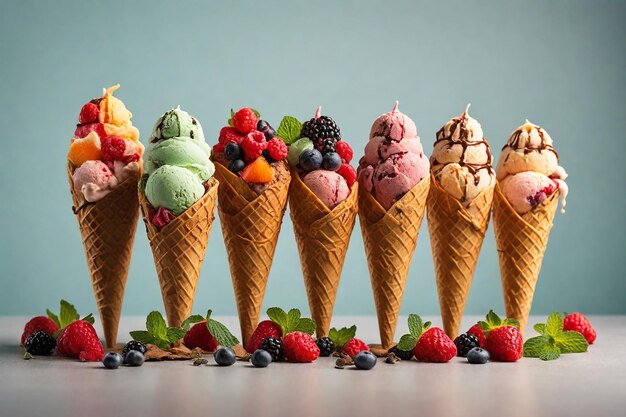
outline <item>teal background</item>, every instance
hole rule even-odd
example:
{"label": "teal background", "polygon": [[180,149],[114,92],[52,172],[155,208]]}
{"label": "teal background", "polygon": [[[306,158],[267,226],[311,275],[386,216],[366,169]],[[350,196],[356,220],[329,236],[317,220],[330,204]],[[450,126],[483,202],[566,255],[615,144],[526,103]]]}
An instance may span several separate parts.
{"label": "teal background", "polygon": [[[544,314],[556,309],[592,313],[626,313],[624,136],[626,93],[626,1],[451,1],[437,2],[385,1],[270,1],[266,2],[118,1],[3,1],[0,19],[1,139],[0,162],[0,259],[1,265],[0,314],[38,314],[65,297],[84,312],[96,310],[78,229],[72,211],[65,169],[67,147],[82,104],[101,93],[101,87],[122,83],[117,95],[127,104],[145,141],[158,115],[179,104],[202,122],[208,141],[213,144],[232,107],[254,106],[276,127],[284,113],[308,120],[320,104],[338,123],[360,157],[373,120],[400,99],[400,109],[415,120],[428,156],[437,130],[471,101],[471,114],[480,121],[497,157],[509,134],[527,118],[545,127],[553,138],[569,176],[570,196],[566,215],[557,215],[534,300],[533,313]],[[275,305],[308,309],[291,222],[286,214],[263,307]],[[220,316],[237,313],[220,226],[215,220],[196,297],[196,312],[212,307]],[[352,239],[336,303],[336,314],[375,314],[358,221]],[[144,314],[162,306],[155,270],[144,229],[138,228],[123,314]],[[427,228],[424,222],[407,284],[402,313],[438,314],[438,303]],[[489,228],[467,305],[467,314],[483,314],[489,309],[504,310],[493,233]]]}

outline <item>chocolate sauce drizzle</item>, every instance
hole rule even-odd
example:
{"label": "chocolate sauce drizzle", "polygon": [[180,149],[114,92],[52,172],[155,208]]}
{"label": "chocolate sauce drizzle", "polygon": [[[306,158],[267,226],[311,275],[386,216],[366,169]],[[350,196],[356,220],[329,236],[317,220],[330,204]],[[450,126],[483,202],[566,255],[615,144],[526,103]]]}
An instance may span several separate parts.
{"label": "chocolate sauce drizzle", "polygon": [[[542,152],[543,150],[547,150],[555,154],[558,162],[559,156],[557,152],[552,145],[546,143],[544,132],[540,126],[535,126],[541,141],[539,147],[532,147],[528,146],[521,148],[520,145],[520,139],[523,129],[519,129],[514,132],[508,142],[503,146],[502,151],[508,147],[514,150],[523,150],[525,156],[533,152]],[[530,139],[530,132],[527,133]]]}

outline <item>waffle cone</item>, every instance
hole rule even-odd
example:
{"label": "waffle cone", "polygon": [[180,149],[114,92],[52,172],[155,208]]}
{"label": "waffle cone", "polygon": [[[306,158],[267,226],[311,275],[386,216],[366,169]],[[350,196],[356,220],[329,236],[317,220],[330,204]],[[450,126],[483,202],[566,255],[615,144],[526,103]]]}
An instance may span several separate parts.
{"label": "waffle cone", "polygon": [[528,213],[521,215],[517,213],[509,203],[497,184],[495,189],[493,210],[494,222],[494,229],[501,273],[505,307],[507,317],[518,319],[522,333],[526,326],[530,311],[535,288],[558,203],[559,192],[553,193],[548,200]]}
{"label": "waffle cone", "polygon": [[354,183],[350,193],[346,199],[331,210],[317,197],[301,179],[298,173],[294,169],[289,194],[289,201],[290,211],[300,258],[311,316],[317,325],[316,332],[318,337],[328,336],[339,282],[357,211],[358,183]]}
{"label": "waffle cone", "polygon": [[139,213],[137,195],[137,186],[141,173],[136,172],[118,185],[107,195],[95,203],[87,203],[84,199],[82,193],[74,189],[72,177],[74,167],[68,163],[67,170],[73,204],[73,210],[76,215],[89,268],[95,297],[103,328],[106,343],[109,348],[115,347],[124,294],[132,252],[135,233]]}
{"label": "waffle cone", "polygon": [[237,306],[244,347],[257,325],[260,317],[262,303],[287,200],[290,179],[290,175],[285,163],[280,163],[276,169],[278,179],[267,189],[258,195],[248,184],[221,164],[216,161],[216,175],[220,182],[218,193],[219,200],[218,211],[222,227],[222,231],[227,251]]}
{"label": "waffle cone", "polygon": [[207,184],[207,190],[203,197],[160,230],[149,221],[148,213],[152,208],[145,196],[140,191],[139,196],[143,218],[154,259],[167,318],[168,325],[178,327],[191,314],[197,285],[214,217],[214,211],[217,194],[218,182],[215,178],[211,178]]}
{"label": "waffle cone", "polygon": [[362,188],[359,195],[359,216],[376,308],[382,349],[393,348],[395,330],[412,256],[415,249],[429,190],[429,180],[427,176],[410,190],[388,210],[384,209],[373,196]]}
{"label": "waffle cone", "polygon": [[484,237],[488,226],[492,204],[494,187],[490,187],[475,197],[468,207],[464,207],[459,201],[443,189],[431,175],[431,187],[428,199],[427,218],[435,269],[441,314],[445,331],[453,340],[458,334],[467,298]]}

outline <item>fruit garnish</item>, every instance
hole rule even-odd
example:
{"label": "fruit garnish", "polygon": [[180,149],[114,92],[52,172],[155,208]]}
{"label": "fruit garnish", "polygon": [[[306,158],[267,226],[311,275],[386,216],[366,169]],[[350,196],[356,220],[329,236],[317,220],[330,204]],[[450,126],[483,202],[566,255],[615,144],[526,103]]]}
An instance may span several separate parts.
{"label": "fruit garnish", "polygon": [[530,338],[524,344],[523,351],[524,357],[539,358],[543,360],[551,360],[558,359],[562,354],[587,352],[589,344],[583,335],[577,331],[564,331],[563,319],[560,313],[554,312],[548,316],[546,323],[538,323],[533,326],[534,330],[541,335],[539,336]]}
{"label": "fruit garnish", "polygon": [[51,320],[55,322],[60,329],[54,334],[55,337],[58,336],[59,332],[65,328],[72,323],[80,319],[89,323],[92,324],[95,322],[93,315],[91,313],[81,319],[75,307],[71,304],[65,300],[60,300],[60,310],[58,316],[50,311],[48,308],[46,311],[47,315]]}
{"label": "fruit garnish", "polygon": [[80,112],[79,119],[79,123],[82,124],[93,123],[98,121],[99,110],[99,106],[93,103],[89,102],[82,107]]}
{"label": "fruit garnish", "polygon": [[284,336],[292,332],[297,331],[309,334],[313,334],[317,326],[313,320],[309,318],[303,318],[299,309],[292,309],[287,312],[278,307],[272,307],[267,310],[268,317],[275,323],[279,325]]}
{"label": "fruit garnish", "polygon": [[237,345],[239,341],[229,330],[225,325],[211,318],[212,310],[209,309],[205,318],[200,315],[192,315],[183,321],[181,326],[183,330],[187,330],[191,324],[199,323],[204,321],[211,336],[214,337],[219,344],[224,347],[231,347]]}
{"label": "fruit garnish", "polygon": [[402,336],[397,346],[399,350],[406,351],[411,351],[413,350],[422,334],[430,327],[431,323],[430,320],[424,323],[421,318],[421,317],[416,314],[409,314],[408,319],[408,323],[409,333]]}
{"label": "fruit garnish", "polygon": [[298,119],[294,117],[290,116],[285,116],[281,121],[276,133],[276,135],[282,139],[287,145],[290,145],[300,138],[301,131],[302,125]]}
{"label": "fruit garnish", "polygon": [[130,336],[135,340],[147,344],[152,344],[157,346],[161,349],[166,350],[170,349],[171,345],[172,344],[182,339],[186,331],[179,327],[167,327],[165,320],[160,312],[156,311],[152,311],[147,317],[146,322],[146,330],[141,330],[131,331]]}
{"label": "fruit garnish", "polygon": [[273,170],[267,161],[263,158],[258,158],[243,169],[240,174],[243,180],[250,183],[265,183],[270,182],[274,178],[274,174]]}
{"label": "fruit garnish", "polygon": [[478,323],[484,334],[486,338],[490,331],[496,328],[504,326],[510,326],[517,327],[519,330],[520,324],[516,319],[508,318],[502,319],[492,310],[490,310],[486,317],[485,321],[479,321]]}
{"label": "fruit garnish", "polygon": [[239,132],[243,134],[247,134],[252,131],[256,129],[258,120],[260,115],[259,112],[251,108],[243,108],[234,113],[231,108],[231,118],[228,122],[230,126],[234,126]]}
{"label": "fruit garnish", "polygon": [[91,132],[85,138],[77,138],[71,143],[68,155],[68,159],[76,168],[88,160],[101,160],[101,144],[99,136],[95,132]]}
{"label": "fruit garnish", "polygon": [[347,342],[355,337],[357,329],[356,325],[349,327],[344,327],[340,329],[332,328],[329,331],[328,337],[332,340],[336,351],[341,351]]}
{"label": "fruit garnish", "polygon": [[563,321],[563,326],[564,330],[569,331],[577,331],[582,334],[590,345],[593,344],[596,339],[597,335],[595,330],[591,325],[588,319],[582,313],[574,312],[576,313],[569,314],[565,313],[565,317]]}

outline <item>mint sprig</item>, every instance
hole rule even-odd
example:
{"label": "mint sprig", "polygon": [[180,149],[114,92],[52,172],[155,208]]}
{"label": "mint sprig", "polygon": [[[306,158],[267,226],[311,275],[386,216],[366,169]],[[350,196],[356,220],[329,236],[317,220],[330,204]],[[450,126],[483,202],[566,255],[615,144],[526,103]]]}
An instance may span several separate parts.
{"label": "mint sprig", "polygon": [[406,351],[412,351],[415,347],[419,339],[426,330],[430,327],[431,321],[423,322],[422,318],[416,314],[409,314],[408,319],[408,323],[409,333],[402,336],[397,346],[399,350]]}
{"label": "mint sprig", "polygon": [[528,339],[524,344],[523,353],[525,357],[535,358],[539,358],[543,360],[554,360],[559,358],[561,354],[576,353],[586,352],[588,348],[588,344],[583,335],[575,331],[563,331],[563,318],[559,312],[553,312],[548,317],[546,323],[538,323],[533,326],[534,330],[541,335]]}
{"label": "mint sprig", "polygon": [[502,319],[492,310],[490,310],[486,317],[485,321],[479,321],[478,323],[486,337],[490,331],[496,328],[504,326],[511,326],[515,327],[520,328],[520,323],[516,319],[508,318]]}
{"label": "mint sprig", "polygon": [[178,327],[167,327],[165,320],[160,312],[156,311],[152,311],[147,317],[146,322],[146,330],[141,330],[131,331],[130,336],[135,340],[147,344],[152,344],[157,346],[161,349],[166,350],[170,349],[171,345],[184,337],[186,331]]}
{"label": "mint sprig", "polygon": [[211,318],[212,310],[208,310],[206,320],[207,327],[210,333],[217,341],[221,346],[226,347],[231,347],[237,345],[239,341],[229,330],[226,326],[219,322]]}
{"label": "mint sprig", "polygon": [[[80,315],[78,313],[76,309],[72,304],[65,300],[60,300],[60,308],[59,315],[55,314],[48,309],[46,311],[48,317],[58,326],[60,330],[55,333],[54,337],[57,337],[61,330],[68,326],[70,324],[80,319]],[[90,324],[94,324],[94,318],[91,313],[81,319],[90,323]]]}
{"label": "mint sprig", "polygon": [[283,140],[285,144],[290,145],[296,141],[300,136],[302,125],[298,119],[292,116],[285,116],[281,121],[276,133],[277,136]]}
{"label": "mint sprig", "polygon": [[330,329],[328,337],[333,341],[334,345],[336,351],[340,351],[347,342],[351,339],[355,337],[357,328],[356,325],[349,327],[344,327],[338,330],[334,327]]}
{"label": "mint sprig", "polygon": [[296,309],[292,309],[287,312],[278,307],[272,307],[267,310],[268,317],[281,328],[283,336],[295,331],[303,332],[309,334],[313,334],[316,328],[316,324],[311,318],[302,318],[300,310]]}

